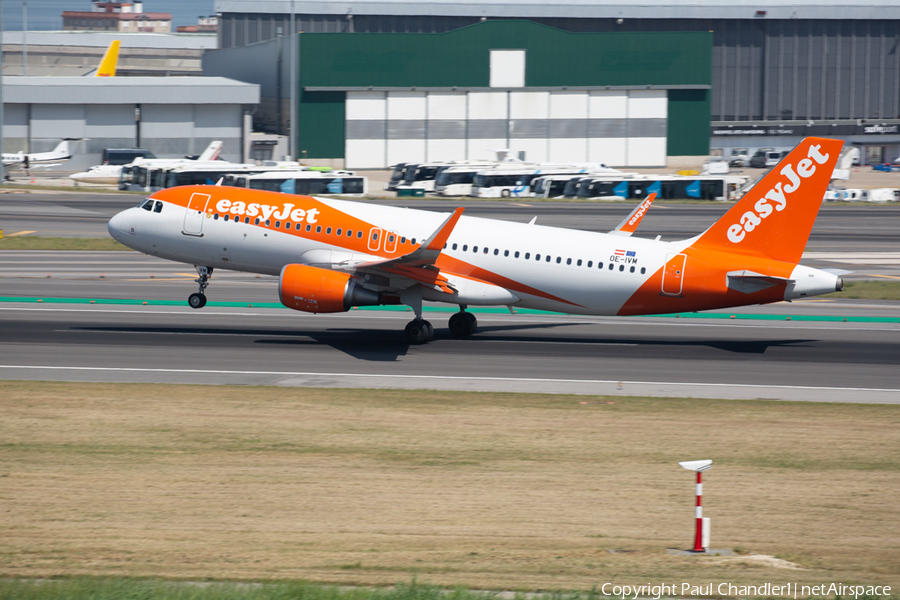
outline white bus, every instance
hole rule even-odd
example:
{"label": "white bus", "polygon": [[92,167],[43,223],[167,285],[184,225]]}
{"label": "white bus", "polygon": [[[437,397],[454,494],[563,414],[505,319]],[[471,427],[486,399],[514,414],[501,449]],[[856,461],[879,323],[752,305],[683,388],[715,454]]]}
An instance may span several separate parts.
{"label": "white bus", "polygon": [[491,161],[450,161],[444,162],[424,163],[410,166],[405,173],[404,179],[397,184],[395,189],[422,189],[428,192],[435,192],[437,180],[444,171],[461,167],[472,169],[473,173],[483,169],[494,168],[498,163]]}
{"label": "white bus", "polygon": [[488,198],[531,197],[531,183],[537,177],[545,175],[555,175],[587,173],[589,169],[569,168],[542,169],[533,167],[519,170],[499,169],[480,171],[475,175],[471,189],[470,196]]}
{"label": "white bus", "polygon": [[475,175],[482,170],[508,168],[522,168],[520,163],[516,165],[505,165],[504,163],[484,162],[465,165],[448,166],[440,170],[435,181],[434,192],[444,196],[467,196],[471,193],[472,185]]}
{"label": "white bus", "polygon": [[233,163],[222,161],[213,161],[205,162],[194,161],[184,164],[165,164],[161,165],[147,164],[130,165],[123,168],[119,181],[119,190],[152,192],[171,187],[186,185],[214,185],[228,174],[243,174],[247,175],[273,171],[284,171],[300,172],[306,168],[298,164],[278,164],[277,166]]}
{"label": "white bus", "polygon": [[327,172],[311,171],[302,171],[291,173],[280,171],[275,171],[253,174],[228,174],[223,181],[223,185],[302,195],[326,195],[365,196],[368,192],[368,177],[357,176],[354,172],[336,170]]}
{"label": "white bus", "polygon": [[564,175],[549,175],[537,177],[532,181],[531,188],[533,197],[554,198],[561,198],[565,197],[565,193],[568,186],[575,190],[573,186],[577,184],[580,180],[591,175],[581,174],[566,174]]}

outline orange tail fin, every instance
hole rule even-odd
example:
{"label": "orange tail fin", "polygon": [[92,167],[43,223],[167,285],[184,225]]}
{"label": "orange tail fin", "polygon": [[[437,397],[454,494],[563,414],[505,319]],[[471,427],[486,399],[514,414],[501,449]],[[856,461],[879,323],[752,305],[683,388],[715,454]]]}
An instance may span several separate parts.
{"label": "orange tail fin", "polygon": [[702,235],[695,245],[716,247],[730,252],[763,255],[785,262],[798,263],[805,247],[844,142],[837,140],[811,137],[805,139],[765,176],[728,212]]}

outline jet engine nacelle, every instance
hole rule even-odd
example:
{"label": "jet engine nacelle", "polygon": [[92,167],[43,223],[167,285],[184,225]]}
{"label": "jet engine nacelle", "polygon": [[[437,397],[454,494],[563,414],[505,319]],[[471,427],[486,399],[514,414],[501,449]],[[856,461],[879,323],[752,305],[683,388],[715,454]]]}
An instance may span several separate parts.
{"label": "jet engine nacelle", "polygon": [[377,305],[381,303],[379,293],[360,287],[349,274],[298,264],[289,264],[282,269],[279,281],[279,294],[281,302],[289,308],[301,311],[315,313],[347,312],[353,306]]}

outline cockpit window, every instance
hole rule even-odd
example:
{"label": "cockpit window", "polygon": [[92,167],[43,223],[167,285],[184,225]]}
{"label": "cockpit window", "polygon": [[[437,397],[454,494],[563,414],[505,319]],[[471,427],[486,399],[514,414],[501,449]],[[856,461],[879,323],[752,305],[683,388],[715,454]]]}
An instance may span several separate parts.
{"label": "cockpit window", "polygon": [[160,201],[155,201],[155,203],[153,211],[155,213],[160,213],[163,207],[163,203]]}
{"label": "cockpit window", "polygon": [[150,211],[152,210],[153,205],[154,201],[150,199],[146,199],[141,205],[138,205],[145,210]]}

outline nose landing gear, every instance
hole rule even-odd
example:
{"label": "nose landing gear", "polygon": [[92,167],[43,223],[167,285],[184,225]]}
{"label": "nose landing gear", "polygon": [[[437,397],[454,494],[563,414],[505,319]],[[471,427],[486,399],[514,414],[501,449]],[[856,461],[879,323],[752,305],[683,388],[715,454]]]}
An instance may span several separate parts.
{"label": "nose landing gear", "polygon": [[477,319],[473,314],[465,311],[466,305],[460,305],[460,312],[456,313],[449,318],[449,327],[451,334],[457,337],[467,337],[475,332],[477,325]]}
{"label": "nose landing gear", "polygon": [[210,267],[194,265],[197,271],[199,276],[195,281],[199,286],[198,292],[190,295],[188,299],[188,303],[191,308],[198,309],[202,308],[207,304],[207,299],[204,293],[209,284],[209,280],[213,272],[213,267]]}

